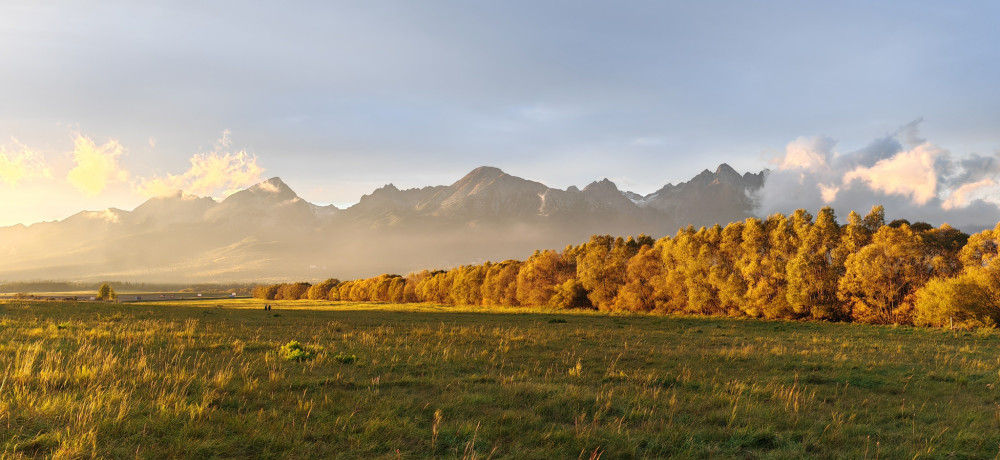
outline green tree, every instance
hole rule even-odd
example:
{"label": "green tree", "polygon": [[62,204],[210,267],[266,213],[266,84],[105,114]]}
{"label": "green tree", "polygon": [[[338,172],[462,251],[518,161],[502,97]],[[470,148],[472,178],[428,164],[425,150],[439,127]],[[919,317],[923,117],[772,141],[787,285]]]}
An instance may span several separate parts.
{"label": "green tree", "polygon": [[99,288],[97,298],[99,300],[117,300],[117,295],[113,288],[111,287],[109,283],[103,283]]}

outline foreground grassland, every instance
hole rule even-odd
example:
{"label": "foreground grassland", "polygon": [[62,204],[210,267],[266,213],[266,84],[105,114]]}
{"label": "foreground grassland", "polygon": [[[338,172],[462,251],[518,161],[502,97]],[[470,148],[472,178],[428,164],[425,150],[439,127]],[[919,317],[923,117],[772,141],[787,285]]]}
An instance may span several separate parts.
{"label": "foreground grassland", "polygon": [[[44,302],[0,303],[0,454],[2,458],[40,457],[181,458],[628,458],[632,457],[755,458],[995,458],[1000,446],[1000,339],[994,331],[961,332],[837,324],[510,311],[464,311],[448,307],[280,302],[269,313],[262,310],[263,301],[218,300],[194,303],[103,304]],[[295,339],[313,358],[288,361],[280,347]]]}

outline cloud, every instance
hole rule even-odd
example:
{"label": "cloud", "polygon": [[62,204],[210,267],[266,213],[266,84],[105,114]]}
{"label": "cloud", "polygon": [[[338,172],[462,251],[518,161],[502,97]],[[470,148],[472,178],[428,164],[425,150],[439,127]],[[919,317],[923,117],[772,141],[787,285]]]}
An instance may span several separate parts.
{"label": "cloud", "polygon": [[23,180],[42,177],[51,178],[51,172],[44,160],[39,154],[18,141],[12,138],[13,148],[9,151],[6,145],[0,145],[0,181],[6,182],[11,188],[16,187]]}
{"label": "cloud", "polygon": [[863,148],[853,152],[843,153],[834,151],[835,141],[825,137],[801,137],[789,143],[784,152],[771,162],[778,166],[768,174],[764,186],[756,196],[759,216],[781,211],[786,214],[797,208],[816,209],[828,204],[843,213],[853,210],[864,213],[873,205],[883,204],[889,217],[926,221],[937,224],[947,222],[957,227],[972,230],[993,227],[1000,218],[1000,208],[996,197],[1000,196],[1000,153],[990,156],[972,154],[956,158],[947,150],[921,137],[918,120],[902,127],[897,132],[875,140]]}
{"label": "cloud", "polygon": [[67,179],[70,183],[89,195],[95,196],[105,189],[109,184],[127,181],[130,174],[119,165],[119,159],[124,153],[124,149],[120,143],[113,139],[101,146],[97,146],[95,142],[86,136],[77,135],[73,155],[76,166],[68,172]]}
{"label": "cloud", "polygon": [[928,143],[924,143],[911,150],[900,152],[890,158],[881,160],[871,167],[859,167],[844,174],[843,179],[844,185],[850,185],[853,181],[858,180],[865,182],[871,189],[888,194],[895,194],[909,197],[915,204],[924,205],[931,199],[937,196],[938,182],[938,175],[935,165],[937,158],[948,154],[947,152]]}
{"label": "cloud", "polygon": [[975,182],[963,184],[953,191],[949,197],[942,203],[942,208],[948,210],[966,207],[975,199],[984,200],[990,196],[995,195],[998,191],[997,182],[993,179],[988,178]]}
{"label": "cloud", "polygon": [[798,169],[812,171],[825,170],[829,168],[830,161],[836,141],[824,136],[808,138],[806,137],[801,137],[789,143],[786,147],[785,154],[779,165],[779,169],[786,170]]}
{"label": "cloud", "polygon": [[835,185],[817,184],[817,186],[820,191],[821,196],[824,203],[828,204],[833,202],[836,198],[837,193],[840,191],[840,187]]}
{"label": "cloud", "polygon": [[169,174],[165,177],[155,177],[142,179],[134,186],[138,191],[148,196],[163,196],[173,194],[180,190],[196,195],[222,197],[261,182],[264,169],[257,164],[257,157],[250,155],[244,150],[235,153],[222,151],[231,145],[230,134],[228,129],[217,142],[214,152],[193,155],[190,159],[190,168],[184,173],[177,175]]}
{"label": "cloud", "polygon": [[955,167],[959,172],[948,178],[949,184],[962,184],[979,181],[985,178],[995,177],[1000,175],[1000,152],[990,156],[985,156],[974,154],[960,160],[956,162]]}

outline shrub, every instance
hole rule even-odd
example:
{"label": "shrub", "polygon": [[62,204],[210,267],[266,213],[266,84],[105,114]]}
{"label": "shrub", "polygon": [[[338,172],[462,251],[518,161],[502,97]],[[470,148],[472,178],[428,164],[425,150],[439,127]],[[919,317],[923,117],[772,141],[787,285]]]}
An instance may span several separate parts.
{"label": "shrub", "polygon": [[297,341],[293,340],[282,346],[279,351],[279,355],[284,359],[288,361],[303,361],[311,359],[315,356],[315,351],[302,345]]}
{"label": "shrub", "polygon": [[990,294],[990,290],[986,280],[975,271],[971,271],[954,278],[943,279],[939,278],[933,279],[917,291],[915,306],[915,324],[923,326],[952,326],[967,329],[995,326],[1000,316],[995,300]]}

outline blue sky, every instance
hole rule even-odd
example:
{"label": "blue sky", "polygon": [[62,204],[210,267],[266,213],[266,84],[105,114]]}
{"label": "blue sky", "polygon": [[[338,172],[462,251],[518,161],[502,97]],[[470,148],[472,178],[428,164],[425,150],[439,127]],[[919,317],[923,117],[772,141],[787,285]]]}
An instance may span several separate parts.
{"label": "blue sky", "polygon": [[[741,171],[782,170],[791,182],[808,178],[856,198],[842,204],[857,207],[878,201],[925,209],[928,220],[949,220],[948,213],[973,208],[977,199],[991,202],[997,193],[995,174],[971,178],[962,160],[994,158],[1000,148],[1000,30],[995,25],[1000,9],[995,2],[814,2],[810,1],[676,2],[503,1],[226,2],[12,1],[0,6],[0,225],[63,218],[81,209],[132,208],[151,196],[176,188],[218,197],[260,179],[279,175],[308,201],[344,205],[388,181],[406,187],[451,183],[476,166],[489,165],[560,189],[609,177],[621,187],[646,194],[726,161]],[[786,197],[803,195],[793,187],[772,189],[764,210],[823,205],[818,199],[789,203]],[[896,141],[895,148],[869,163],[834,160],[860,156],[885,140]],[[933,196],[885,184],[915,173]],[[824,164],[788,161],[804,145]],[[815,183],[798,184],[816,192]]]}

